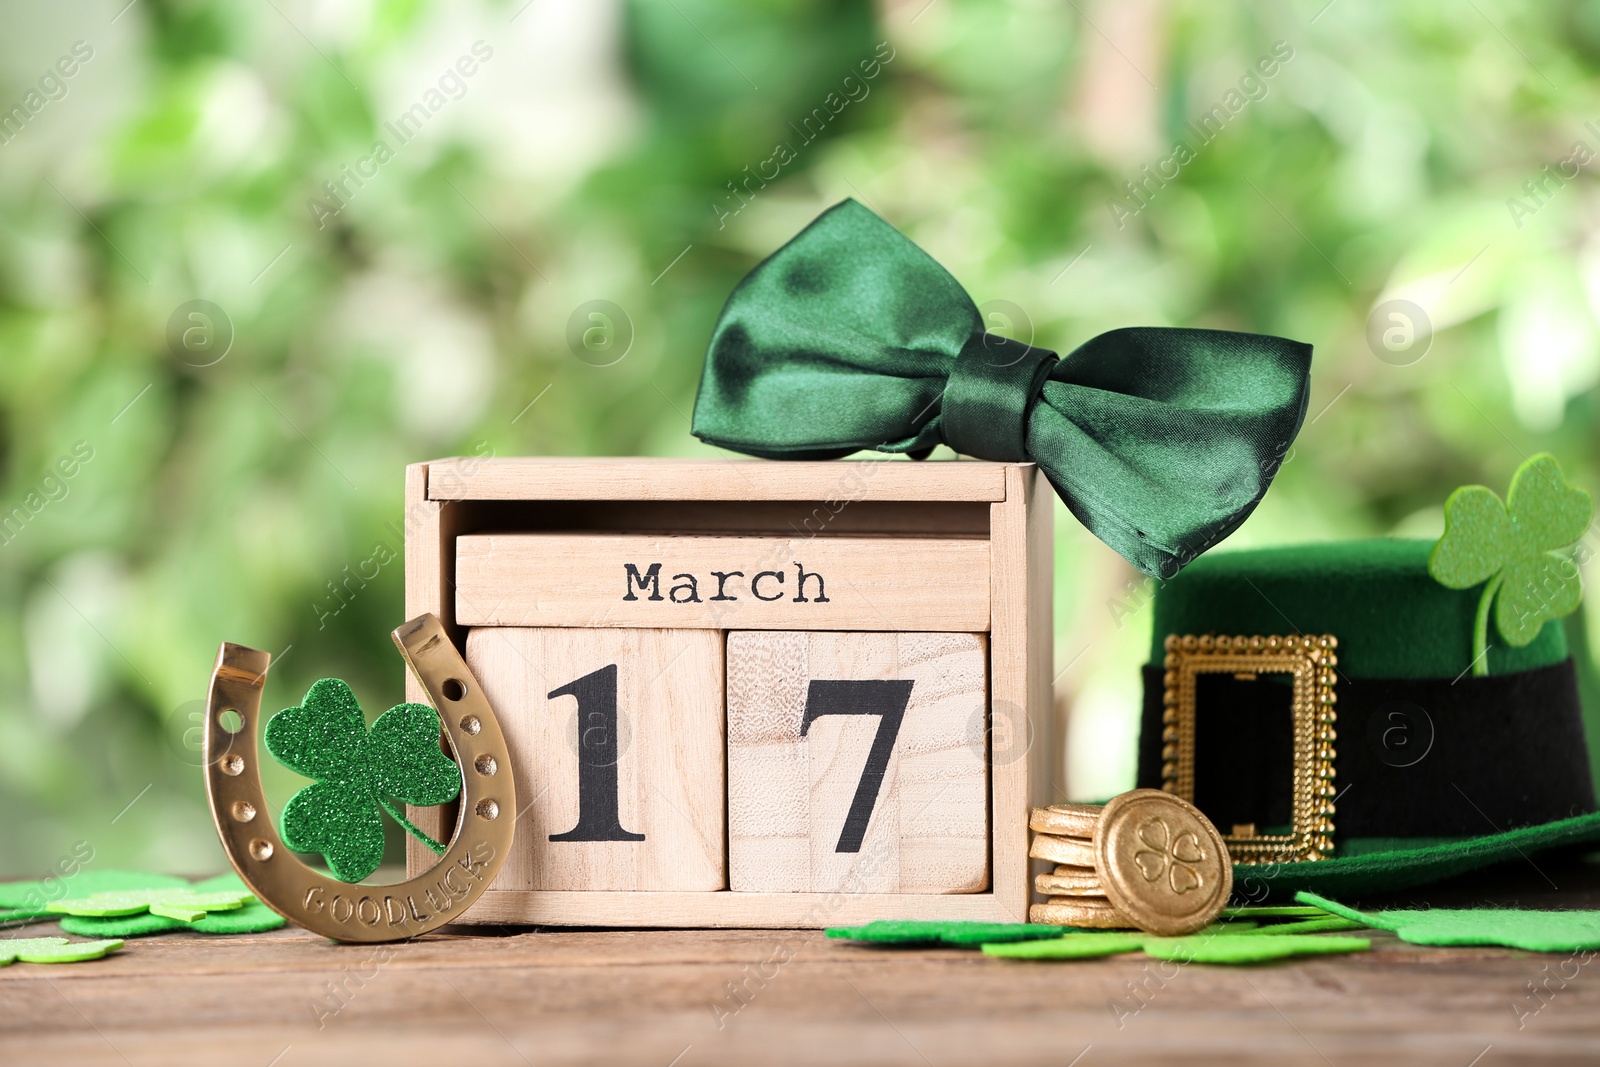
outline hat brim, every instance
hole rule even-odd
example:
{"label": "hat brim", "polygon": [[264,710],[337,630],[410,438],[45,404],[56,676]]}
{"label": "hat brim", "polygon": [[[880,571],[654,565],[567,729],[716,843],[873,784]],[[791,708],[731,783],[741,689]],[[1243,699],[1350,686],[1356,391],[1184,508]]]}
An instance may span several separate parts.
{"label": "hat brim", "polygon": [[1346,899],[1432,884],[1466,872],[1552,849],[1600,841],[1600,812],[1583,815],[1456,842],[1313,861],[1234,865],[1235,895],[1253,903],[1288,897],[1303,890]]}

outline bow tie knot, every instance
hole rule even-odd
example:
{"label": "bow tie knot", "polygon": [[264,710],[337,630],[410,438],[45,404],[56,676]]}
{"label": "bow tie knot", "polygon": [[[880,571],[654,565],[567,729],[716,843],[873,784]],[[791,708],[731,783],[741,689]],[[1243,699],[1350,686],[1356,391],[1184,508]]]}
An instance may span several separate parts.
{"label": "bow tie knot", "polygon": [[1027,419],[1049,373],[1059,357],[1054,352],[980,330],[969,339],[951,367],[940,401],[940,431],[945,443],[956,452],[981,459],[1002,462],[1022,462],[1030,460],[1026,446]]}
{"label": "bow tie knot", "polygon": [[1260,501],[1303,421],[1309,392],[1310,346],[1281,338],[1211,330],[1128,328],[1097,335],[1066,356],[984,332],[980,312],[953,277],[883,219],[848,199],[830,209],[748,274],[730,296],[714,329],[695,406],[692,433],[708,443],[767,458],[826,459],[869,449],[923,457],[942,441],[963,454],[993,461],[1037,463],[1073,514],[1092,532],[1146,573],[1167,576],[1234,530]]}

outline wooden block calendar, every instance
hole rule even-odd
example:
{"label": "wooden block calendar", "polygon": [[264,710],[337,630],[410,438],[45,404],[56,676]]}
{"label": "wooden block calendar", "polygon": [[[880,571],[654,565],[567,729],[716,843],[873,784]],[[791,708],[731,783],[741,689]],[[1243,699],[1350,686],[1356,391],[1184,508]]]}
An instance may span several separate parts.
{"label": "wooden block calendar", "polygon": [[[406,614],[437,613],[474,672],[505,733],[522,806],[506,866],[464,922],[621,926],[822,927],[884,918],[1025,921],[1031,896],[1027,809],[1049,801],[1051,492],[1034,465],[977,462],[460,458],[409,466],[406,499]],[[412,809],[422,828],[448,838],[449,809]],[[427,869],[434,854],[409,845],[409,872]]]}
{"label": "wooden block calendar", "polygon": [[511,759],[534,792],[520,795],[523,807],[507,862],[492,886],[547,890],[720,890],[725,886],[724,773],[723,641],[715,631],[620,628],[474,628],[467,632],[466,659],[502,725]]}
{"label": "wooden block calendar", "polygon": [[737,631],[727,635],[729,878],[735,891],[954,893],[979,892],[988,887],[988,781],[985,642],[983,634]]}

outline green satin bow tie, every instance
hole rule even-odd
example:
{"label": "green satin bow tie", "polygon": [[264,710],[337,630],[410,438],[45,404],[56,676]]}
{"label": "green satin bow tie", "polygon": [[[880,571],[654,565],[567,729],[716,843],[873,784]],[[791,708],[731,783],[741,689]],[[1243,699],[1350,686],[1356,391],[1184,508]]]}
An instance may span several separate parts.
{"label": "green satin bow tie", "polygon": [[831,459],[865,449],[925,456],[938,442],[978,459],[1037,462],[1073,514],[1093,533],[1147,574],[1167,576],[1233,531],[1260,501],[1304,419],[1309,390],[1310,345],[1281,338],[1205,329],[1123,328],[1094,337],[1066,357],[985,332],[980,314],[962,288],[939,264],[873,212],[848,199],[828,210],[740,281],[715,326],[695,406],[692,432],[705,442],[764,458]]}

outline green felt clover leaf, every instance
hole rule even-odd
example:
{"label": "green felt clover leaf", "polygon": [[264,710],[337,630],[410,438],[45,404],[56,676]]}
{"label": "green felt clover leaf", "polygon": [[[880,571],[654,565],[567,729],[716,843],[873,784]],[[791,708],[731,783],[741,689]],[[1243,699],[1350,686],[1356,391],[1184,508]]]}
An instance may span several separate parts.
{"label": "green felt clover leaf", "polygon": [[286,925],[286,919],[258,900],[237,909],[209,912],[191,923],[147,912],[131,916],[99,917],[66,915],[59,918],[59,925],[63,932],[86,937],[103,938],[139,937],[176,930],[216,935],[246,934],[280,929]]}
{"label": "green felt clover leaf", "polygon": [[1466,486],[1454,491],[1445,504],[1445,531],[1428,558],[1430,576],[1450,589],[1465,589],[1484,584],[1474,625],[1473,670],[1475,675],[1487,675],[1487,626],[1492,602],[1497,631],[1510,647],[1523,647],[1533,641],[1546,621],[1572,614],[1580,602],[1581,586],[1576,565],[1562,553],[1579,541],[1594,515],[1594,501],[1588,492],[1567,482],[1556,459],[1547,453],[1533,456],[1516,471],[1505,503],[1486,486]]}
{"label": "green felt clover leaf", "polygon": [[256,899],[248,890],[201,892],[185,887],[123,890],[103,892],[84,897],[58,901],[47,906],[50,912],[68,915],[102,917],[128,916],[147,912],[153,915],[190,922],[203,918],[208,912],[235,910]]}
{"label": "green felt clover leaf", "polygon": [[123,947],[124,942],[119,939],[73,942],[61,937],[0,939],[0,966],[5,966],[17,961],[32,963],[66,963],[97,959]]}
{"label": "green felt clover leaf", "polygon": [[1090,959],[1139,951],[1147,938],[1139,933],[1109,932],[1066,933],[1057,939],[984,943],[980,949],[986,955],[1003,958],[1035,960]]}
{"label": "green felt clover leaf", "polygon": [[406,819],[394,799],[421,806],[439,805],[458,797],[462,786],[459,768],[439,748],[440,723],[437,713],[425,704],[400,704],[381,714],[369,729],[350,687],[338,679],[322,679],[313,684],[300,705],[277,713],[266,725],[263,742],[278,762],[315,781],[293,795],[283,809],[279,827],[286,846],[296,851],[321,853],[336,879],[353,883],[370,875],[382,861],[384,842],[381,812],[386,812],[410,833],[440,855],[446,849]]}
{"label": "green felt clover leaf", "polygon": [[1365,938],[1303,934],[1267,935],[1253,937],[1207,937],[1149,938],[1141,945],[1147,956],[1184,963],[1229,964],[1254,964],[1301,956],[1364,952],[1370,950],[1370,940]]}
{"label": "green felt clover leaf", "polygon": [[[1067,933],[1058,939],[982,945],[983,954],[995,957],[1024,960],[1072,960],[1089,959],[1140,951],[1150,957],[1184,963],[1248,965],[1307,955],[1334,954],[1368,951],[1371,942],[1364,938],[1317,936],[1302,923],[1293,924],[1297,932],[1268,927],[1244,931],[1228,931],[1225,923],[1186,937],[1166,938],[1132,932],[1099,932]],[[1344,929],[1358,925],[1352,922]]]}
{"label": "green felt clover leaf", "polygon": [[17,926],[50,918],[49,903],[69,897],[82,897],[108,891],[162,887],[182,887],[188,884],[179,877],[143,872],[119,870],[80,869],[60,877],[0,884],[0,925]]}
{"label": "green felt clover leaf", "polygon": [[[285,918],[251,896],[241,907],[210,911],[190,921],[144,912],[128,915],[111,916],[63,915],[59,918],[59,926],[65,933],[94,938],[129,938],[175,930],[214,934],[235,934],[259,932],[278,929],[287,924]],[[198,894],[236,891],[248,894],[248,890],[236,874],[231,873],[196,883],[190,887]]]}
{"label": "green felt clover leaf", "polygon": [[1364,925],[1393,932],[1402,940],[1412,944],[1450,946],[1500,946],[1547,952],[1571,952],[1600,948],[1600,911],[1553,911],[1495,908],[1473,909],[1404,909],[1372,913],[1362,912],[1302,890],[1295,899],[1327,909]]}
{"label": "green felt clover leaf", "polygon": [[1367,925],[1353,919],[1329,915],[1323,917],[1280,923],[1238,931],[1242,935],[1286,936],[1293,935],[1338,932],[1366,929]]}
{"label": "green felt clover leaf", "polygon": [[1270,906],[1247,905],[1222,909],[1221,918],[1225,920],[1275,918],[1316,918],[1325,917],[1328,913],[1314,906],[1304,905],[1286,906],[1282,905]]}
{"label": "green felt clover leaf", "polygon": [[1016,923],[995,923],[976,921],[875,920],[863,926],[827,928],[827,938],[883,944],[914,945],[942,944],[973,947],[985,943],[1001,943],[1062,937],[1067,928],[1053,925]]}

